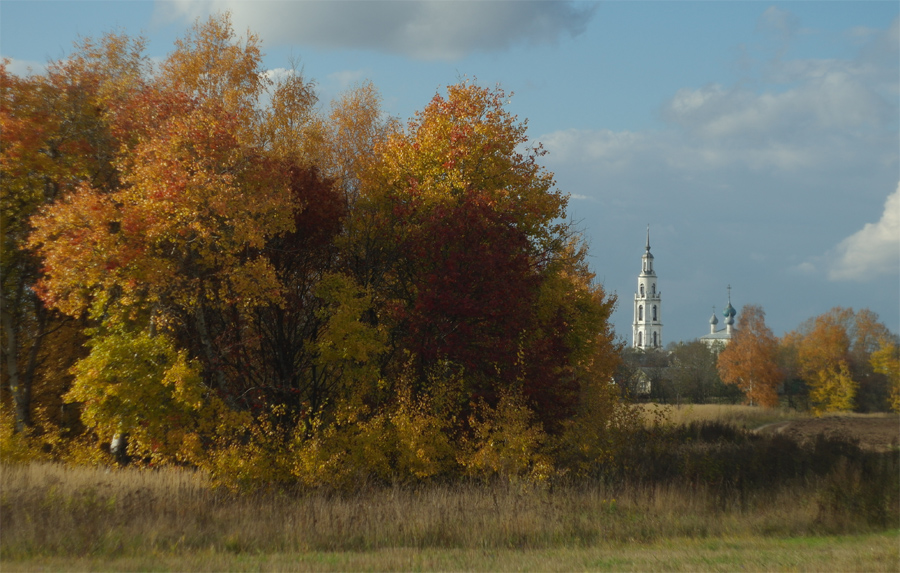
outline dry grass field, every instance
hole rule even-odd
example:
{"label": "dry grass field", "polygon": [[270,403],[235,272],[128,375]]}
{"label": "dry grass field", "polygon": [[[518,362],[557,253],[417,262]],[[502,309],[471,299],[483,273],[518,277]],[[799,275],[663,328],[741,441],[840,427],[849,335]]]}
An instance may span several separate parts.
{"label": "dry grass field", "polygon": [[649,421],[661,415],[669,422],[675,424],[685,424],[693,422],[715,421],[730,424],[740,428],[752,430],[771,423],[791,421],[812,418],[811,414],[788,409],[769,409],[743,405],[698,404],[696,405],[666,406],[655,404],[641,404],[645,416]]}
{"label": "dry grass field", "polygon": [[718,421],[764,434],[781,434],[800,441],[814,439],[818,434],[843,437],[859,441],[860,447],[878,451],[886,451],[892,448],[896,449],[900,440],[900,415],[887,413],[860,414],[854,413],[831,414],[819,417],[807,413],[784,409],[766,409],[742,405],[716,405],[712,404],[676,406],[662,406],[648,404],[642,406],[646,420],[651,420],[661,415],[673,424],[687,424],[693,422]]}
{"label": "dry grass field", "polygon": [[[352,492],[271,492],[237,496],[208,488],[204,475],[188,470],[93,469],[34,463],[16,466],[0,465],[0,566],[3,571],[112,570],[206,571],[489,570],[567,571],[571,570],[672,571],[791,570],[804,571],[897,571],[900,566],[900,525],[893,510],[887,528],[853,517],[854,499],[835,505],[835,491],[861,482],[861,475],[830,477],[815,483],[803,480],[775,489],[748,490],[729,496],[706,483],[606,484],[597,480],[537,486],[526,484],[434,483],[417,487],[374,485]],[[695,407],[671,414],[695,421],[721,416],[745,422],[745,428],[784,422],[739,407]]]}

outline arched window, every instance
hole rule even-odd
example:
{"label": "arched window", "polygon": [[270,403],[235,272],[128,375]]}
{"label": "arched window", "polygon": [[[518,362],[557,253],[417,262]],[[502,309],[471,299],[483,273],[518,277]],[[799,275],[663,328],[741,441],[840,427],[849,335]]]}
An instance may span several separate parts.
{"label": "arched window", "polygon": [[654,282],[652,285],[652,295],[655,296],[656,294],[656,286]]}
{"label": "arched window", "polygon": [[644,286],[642,283],[640,286],[640,296],[643,297],[644,297]]}
{"label": "arched window", "polygon": [[653,334],[653,346],[656,347],[658,346],[658,335],[655,331]]}
{"label": "arched window", "polygon": [[655,304],[652,308],[652,319],[653,321],[657,321],[657,307]]}
{"label": "arched window", "polygon": [[642,332],[638,332],[637,342],[637,346],[640,347],[644,346],[643,345],[642,336]]}
{"label": "arched window", "polygon": [[641,321],[643,320],[643,307],[644,306],[640,305],[638,311],[638,320]]}

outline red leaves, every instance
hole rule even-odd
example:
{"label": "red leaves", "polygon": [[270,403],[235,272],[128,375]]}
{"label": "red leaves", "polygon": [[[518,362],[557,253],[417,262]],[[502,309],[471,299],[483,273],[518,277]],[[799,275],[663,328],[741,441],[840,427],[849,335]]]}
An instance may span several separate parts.
{"label": "red leaves", "polygon": [[407,304],[403,315],[407,330],[406,344],[427,362],[450,359],[483,376],[499,375],[508,381],[515,376],[518,346],[521,335],[530,323],[539,277],[531,270],[529,241],[512,223],[509,216],[492,208],[482,195],[471,192],[457,203],[440,206],[412,221],[413,227],[402,247],[409,264],[415,295]]}

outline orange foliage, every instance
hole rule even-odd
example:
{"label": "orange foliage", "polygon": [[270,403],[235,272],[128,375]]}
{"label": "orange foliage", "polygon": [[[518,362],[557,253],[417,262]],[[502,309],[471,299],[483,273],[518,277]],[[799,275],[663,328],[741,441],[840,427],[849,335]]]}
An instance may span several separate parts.
{"label": "orange foliage", "polygon": [[736,385],[743,391],[748,402],[767,407],[775,407],[778,402],[777,388],[784,378],[778,366],[778,341],[765,323],[765,313],[761,307],[754,305],[747,305],[741,310],[739,327],[730,343],[719,356],[718,363],[719,372],[723,382]]}
{"label": "orange foliage", "polygon": [[789,337],[796,349],[799,374],[809,385],[815,409],[819,412],[851,410],[862,398],[869,398],[868,407],[884,408],[890,389],[887,374],[873,367],[872,357],[883,345],[882,341],[891,339],[892,335],[872,311],[865,309],[856,312],[852,309],[836,307],[827,312],[808,321]]}

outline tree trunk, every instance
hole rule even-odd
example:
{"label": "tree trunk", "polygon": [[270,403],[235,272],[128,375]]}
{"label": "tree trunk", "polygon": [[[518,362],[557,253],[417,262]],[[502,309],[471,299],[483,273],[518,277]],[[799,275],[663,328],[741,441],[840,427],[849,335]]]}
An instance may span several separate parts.
{"label": "tree trunk", "polygon": [[[2,351],[2,356],[7,368],[8,383],[13,400],[15,415],[15,432],[23,432],[32,425],[31,412],[31,405],[33,381],[38,362],[39,353],[43,339],[46,335],[47,321],[46,311],[38,300],[33,301],[37,329],[34,333],[27,363],[24,371],[19,370],[20,332],[18,318],[10,312],[10,301],[4,297],[0,306],[0,320],[6,339]],[[21,312],[21,307],[25,305],[24,296],[24,282],[20,280],[17,287],[15,308]]]}
{"label": "tree trunk", "polygon": [[214,346],[209,333],[203,305],[199,304],[194,316],[196,326],[200,341],[206,360],[208,366],[212,371],[217,386],[229,406],[235,408],[236,404],[228,389],[227,380],[217,358]]}
{"label": "tree trunk", "polygon": [[110,452],[118,465],[127,465],[129,461],[129,457],[127,453],[127,433],[121,432],[115,434],[110,443]]}
{"label": "tree trunk", "polygon": [[18,370],[18,348],[17,331],[12,317],[4,304],[4,308],[0,312],[0,318],[6,339],[3,349],[3,358],[6,364],[9,387],[13,400],[15,419],[15,432],[23,432],[30,424],[30,392],[23,388],[23,382],[20,378]]}

